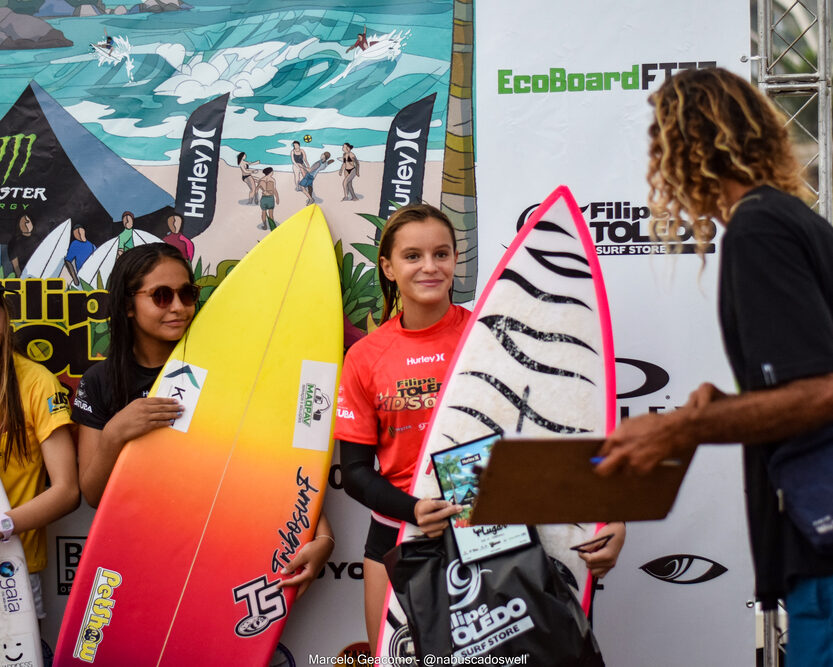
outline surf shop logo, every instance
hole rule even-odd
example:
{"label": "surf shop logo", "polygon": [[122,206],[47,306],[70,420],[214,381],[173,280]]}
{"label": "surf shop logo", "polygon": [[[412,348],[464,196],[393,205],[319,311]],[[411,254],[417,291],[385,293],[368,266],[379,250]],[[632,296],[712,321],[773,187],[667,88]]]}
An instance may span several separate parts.
{"label": "surf shop logo", "polygon": [[462,598],[449,606],[451,618],[451,636],[455,648],[454,657],[467,658],[485,653],[534,627],[534,623],[527,612],[527,604],[522,598],[516,597],[509,600],[504,604],[491,607],[484,603],[478,604],[477,600],[481,586],[481,578],[491,570],[481,569],[479,565],[464,565],[457,558],[448,567],[446,571],[447,590],[451,599]]}
{"label": "surf shop logo", "polygon": [[331,408],[331,399],[317,384],[310,382],[302,384],[299,401],[300,404],[297,422],[311,428],[313,422],[317,422],[321,421],[323,414]]}
{"label": "surf shop logo", "polygon": [[[38,136],[34,134],[17,134],[0,137],[0,168],[9,153],[9,161],[3,175],[2,184],[6,183],[16,165],[20,164],[19,169],[16,175],[21,176],[25,172],[32,154],[32,148]],[[21,152],[22,146],[26,143],[25,150]]]}
{"label": "surf shop logo", "polygon": [[255,636],[263,632],[273,623],[287,616],[287,607],[283,592],[278,586],[280,579],[270,582],[264,574],[254,579],[233,589],[235,603],[245,602],[247,606],[247,615],[238,622],[235,627],[235,634],[240,637],[247,638]]}
{"label": "surf shop logo", "polygon": [[110,624],[115,601],[113,597],[114,591],[122,582],[122,578],[119,573],[99,567],[96,573],[85,615],[83,619],[73,656],[82,661],[90,663],[94,662],[98,647],[102,640],[104,627]]}
{"label": "surf shop logo", "polygon": [[[651,214],[648,206],[633,205],[628,201],[594,201],[580,207],[591,230],[598,255],[629,256],[664,254],[677,251],[664,242],[652,239],[648,227]],[[693,240],[691,230],[681,225],[677,231],[680,239],[679,250],[680,254],[696,254],[698,244]],[[705,252],[711,254],[715,253],[715,244],[711,242],[716,234],[716,226],[712,223]]]}

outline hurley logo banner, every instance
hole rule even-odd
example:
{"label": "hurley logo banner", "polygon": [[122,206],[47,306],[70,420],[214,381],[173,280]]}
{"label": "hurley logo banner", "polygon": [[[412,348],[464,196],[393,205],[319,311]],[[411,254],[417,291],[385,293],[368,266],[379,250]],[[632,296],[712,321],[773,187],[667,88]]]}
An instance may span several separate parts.
{"label": "hurley logo banner", "polygon": [[186,125],[181,148],[176,197],[176,210],[183,215],[185,228],[189,237],[196,236],[206,229],[213,219],[216,202],[216,193],[220,143],[226,108],[229,95],[225,94],[201,106],[192,113]]}
{"label": "hurley logo banner", "polygon": [[423,182],[427,149],[428,134],[436,93],[404,107],[394,118],[387,138],[379,216],[385,219],[399,207],[422,200]]}

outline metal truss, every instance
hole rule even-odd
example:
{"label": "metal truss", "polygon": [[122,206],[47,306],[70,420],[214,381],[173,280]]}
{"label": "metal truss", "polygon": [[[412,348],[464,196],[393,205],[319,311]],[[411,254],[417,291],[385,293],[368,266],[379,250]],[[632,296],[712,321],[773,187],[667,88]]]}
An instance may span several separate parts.
{"label": "metal truss", "polygon": [[[797,148],[798,156],[804,167],[803,180],[815,195],[817,211],[830,222],[833,217],[833,109],[831,105],[831,16],[831,0],[757,0],[758,38],[758,85],[788,117],[787,124]],[[758,662],[765,667],[777,667],[784,663],[784,646],[786,635],[783,613],[773,609],[763,613],[763,660]]]}
{"label": "metal truss", "polygon": [[758,0],[758,85],[788,117],[787,125],[797,148],[798,156],[804,167],[804,181],[815,195],[818,212],[829,221],[833,215],[833,118],[831,114],[831,0]]}

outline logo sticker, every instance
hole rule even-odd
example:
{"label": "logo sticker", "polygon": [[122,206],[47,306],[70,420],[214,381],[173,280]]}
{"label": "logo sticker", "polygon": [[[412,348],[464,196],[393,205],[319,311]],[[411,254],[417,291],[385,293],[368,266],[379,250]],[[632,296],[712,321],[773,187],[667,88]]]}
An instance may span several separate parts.
{"label": "logo sticker", "polygon": [[[0,667],[35,667],[36,643],[34,636],[30,633],[16,635],[5,635],[1,643],[0,654]],[[39,653],[40,646],[38,642],[37,649]]]}
{"label": "logo sticker", "polygon": [[27,577],[27,571],[24,563],[21,559],[11,556],[0,561],[0,598],[2,598],[2,609],[7,614],[13,614],[24,611],[29,611],[32,607],[30,594],[28,594],[29,584]]}
{"label": "logo sticker", "polygon": [[48,410],[50,414],[54,414],[60,411],[67,411],[69,408],[69,401],[67,393],[62,391],[59,391],[47,399],[48,405]]}
{"label": "logo sticker", "polygon": [[265,631],[272,623],[285,617],[287,613],[286,602],[282,590],[276,587],[280,579],[270,583],[265,575],[263,575],[233,589],[233,593],[235,602],[247,602],[247,615],[238,622],[235,628],[235,634],[244,638],[253,637]]}
{"label": "logo sticker", "polygon": [[293,437],[293,447],[321,451],[328,451],[333,415],[332,402],[336,387],[337,364],[305,360],[302,362],[297,413]]}
{"label": "logo sticker", "polygon": [[103,638],[103,629],[110,624],[112,617],[112,611],[115,604],[114,591],[122,582],[122,578],[119,573],[99,567],[96,573],[87,608],[82,622],[73,657],[85,662],[92,663],[95,659],[97,649]]}
{"label": "logo sticker", "polygon": [[172,360],[165,366],[156,396],[175,398],[183,405],[183,414],[170,427],[183,433],[187,432],[207,376],[207,370],[185,363],[180,360]]}

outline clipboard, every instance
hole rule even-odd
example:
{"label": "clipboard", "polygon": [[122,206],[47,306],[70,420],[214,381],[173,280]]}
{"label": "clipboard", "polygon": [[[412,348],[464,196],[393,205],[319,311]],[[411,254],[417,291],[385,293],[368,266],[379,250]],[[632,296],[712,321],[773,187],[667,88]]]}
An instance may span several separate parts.
{"label": "clipboard", "polygon": [[596,456],[604,441],[600,438],[560,438],[556,439],[500,439],[493,446],[488,466],[480,476],[478,493],[470,520],[472,524],[536,524],[658,520],[666,517],[673,505],[693,454],[658,466],[652,472],[642,476],[621,474],[603,478],[596,474],[591,459]]}

